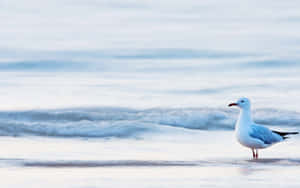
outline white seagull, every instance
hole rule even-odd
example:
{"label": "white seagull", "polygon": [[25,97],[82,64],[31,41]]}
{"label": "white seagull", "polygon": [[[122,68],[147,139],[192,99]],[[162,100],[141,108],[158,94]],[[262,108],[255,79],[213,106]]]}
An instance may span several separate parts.
{"label": "white seagull", "polygon": [[246,147],[251,148],[253,156],[253,158],[258,158],[258,149],[261,149],[266,148],[274,144],[282,141],[289,137],[286,136],[292,134],[298,134],[298,132],[280,132],[272,130],[264,126],[256,124],[252,119],[251,116],[251,104],[249,99],[247,98],[240,98],[236,103],[232,103],[228,105],[229,107],[234,106],[236,106],[240,108],[240,113],[239,118],[235,126],[235,133],[236,137],[240,144]]}

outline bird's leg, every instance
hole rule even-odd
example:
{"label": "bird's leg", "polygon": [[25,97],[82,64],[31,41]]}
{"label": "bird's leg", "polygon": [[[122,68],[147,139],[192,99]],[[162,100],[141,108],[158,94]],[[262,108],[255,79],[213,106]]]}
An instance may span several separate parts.
{"label": "bird's leg", "polygon": [[258,149],[256,149],[256,151],[255,158],[258,159]]}
{"label": "bird's leg", "polygon": [[253,159],[254,158],[256,158],[255,150],[252,148]]}

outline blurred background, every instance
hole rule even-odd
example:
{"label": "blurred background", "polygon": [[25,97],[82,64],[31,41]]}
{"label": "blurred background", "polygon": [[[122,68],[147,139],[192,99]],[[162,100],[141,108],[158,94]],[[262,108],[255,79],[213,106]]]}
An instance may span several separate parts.
{"label": "blurred background", "polygon": [[3,0],[0,4],[0,41],[0,84],[1,102],[0,109],[7,110],[93,106],[105,106],[139,108],[166,107],[225,107],[228,102],[242,96],[251,97],[256,107],[266,107],[299,110],[294,102],[300,99],[299,81],[300,15],[298,1],[247,1],[237,2],[233,0],[225,1],[207,1],[187,0],[183,2],[148,0],[139,1],[133,0],[61,0],[45,1],[29,0],[25,1]]}

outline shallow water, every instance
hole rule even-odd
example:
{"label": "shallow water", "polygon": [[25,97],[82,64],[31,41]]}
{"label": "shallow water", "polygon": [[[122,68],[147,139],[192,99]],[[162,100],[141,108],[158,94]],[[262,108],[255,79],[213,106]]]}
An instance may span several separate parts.
{"label": "shallow water", "polygon": [[12,163],[12,164],[16,163],[21,166],[28,167],[38,167],[61,168],[78,168],[83,167],[81,168],[98,167],[166,167],[195,166],[199,166],[203,167],[204,166],[208,167],[213,166],[230,166],[228,165],[237,166],[248,166],[252,163],[258,166],[260,165],[281,166],[291,166],[295,167],[300,165],[300,159],[298,158],[292,159],[294,158],[261,158],[263,159],[239,160],[214,160],[192,161],[152,161],[132,160],[98,161],[70,161],[66,160],[58,161],[38,161],[22,159],[1,159],[2,162],[6,164]]}
{"label": "shallow water", "polygon": [[298,147],[300,140],[297,136],[283,143],[275,145],[268,149],[260,150],[260,159],[253,160],[249,149],[244,148],[235,142],[232,131],[194,131],[183,135],[179,132],[160,135],[154,134],[141,139],[81,139],[71,138],[67,139],[35,137],[2,137],[0,141],[1,150],[0,173],[2,177],[1,185],[7,187],[18,187],[22,185],[29,187],[127,187],[200,187],[250,187],[254,186],[259,187],[271,186],[276,187],[295,187],[299,186],[298,178],[300,162],[300,154]]}

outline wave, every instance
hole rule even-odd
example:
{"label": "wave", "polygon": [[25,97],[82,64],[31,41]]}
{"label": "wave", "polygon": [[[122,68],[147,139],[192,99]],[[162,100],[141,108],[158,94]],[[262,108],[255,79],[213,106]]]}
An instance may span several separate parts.
{"label": "wave", "polygon": [[[235,51],[201,50],[197,49],[175,48],[148,48],[146,49],[130,49],[126,50],[122,49],[106,50],[93,50],[89,51],[81,50],[57,51],[40,51],[36,52],[28,51],[17,51],[5,50],[4,53],[0,54],[0,72],[10,71],[23,72],[103,72],[136,72],[179,71],[192,71],[205,69],[209,69],[212,71],[221,66],[220,63],[224,61],[224,59],[243,59],[245,58],[256,59],[258,55],[242,53]],[[196,64],[192,63],[187,67],[187,62],[197,59],[211,59],[219,62],[215,65],[211,65],[213,62]],[[173,60],[184,60],[188,61],[183,65]],[[156,62],[156,60],[166,61],[167,66]],[[229,61],[226,65],[221,67],[223,68],[228,67]],[[234,63],[231,67],[237,67]]]}
{"label": "wave", "polygon": [[299,65],[300,64],[296,61],[286,60],[274,59],[276,60],[272,60],[256,61],[252,61],[245,63],[241,64],[241,67],[256,69],[258,68],[262,69],[279,68],[277,69],[285,68],[298,67]]}
{"label": "wave", "polygon": [[[148,133],[159,132],[164,129],[168,131],[175,128],[180,128],[192,130],[232,130],[238,115],[238,111],[236,110],[217,108],[185,108],[163,109],[159,108],[139,110],[123,108],[74,108],[70,109],[46,110],[16,111],[4,111],[0,112],[0,135],[5,136],[16,136],[31,135],[61,137],[133,137],[138,136],[143,133]],[[257,123],[280,126],[291,126],[296,127],[300,126],[300,113],[292,111],[277,110],[271,109],[259,109],[254,112],[254,118]]]}
{"label": "wave", "polygon": [[87,66],[83,63],[73,62],[56,61],[45,60],[41,61],[26,61],[8,62],[4,62],[0,63],[0,71],[40,71],[42,72],[49,71],[47,72],[68,71],[85,70]]}

